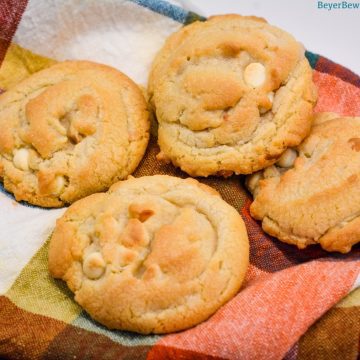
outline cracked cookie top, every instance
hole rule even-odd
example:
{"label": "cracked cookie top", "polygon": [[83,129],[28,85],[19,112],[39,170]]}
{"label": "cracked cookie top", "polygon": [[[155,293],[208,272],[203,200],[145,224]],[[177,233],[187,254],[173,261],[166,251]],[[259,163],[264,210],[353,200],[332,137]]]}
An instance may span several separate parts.
{"label": "cracked cookie top", "polygon": [[0,176],[3,180],[5,188],[14,194],[17,200],[24,200],[36,205],[47,207],[59,207],[95,192],[105,190],[115,182],[126,177],[133,172],[144,154],[149,136],[149,121],[146,103],[140,90],[129,78],[117,70],[107,66],[85,61],[67,61],[38,72],[20,83],[0,96]]}
{"label": "cracked cookie top", "polygon": [[273,164],[287,147],[298,145],[310,130],[312,110],[317,96],[312,80],[312,70],[304,54],[304,49],[291,35],[266,23],[264,19],[235,15],[214,16],[205,22],[196,22],[183,28],[168,39],[154,61],[149,80],[149,95],[159,123],[158,140],[161,150],[159,159],[168,160],[192,176],[248,174]]}
{"label": "cracked cookie top", "polygon": [[309,136],[296,148],[287,150],[275,165],[249,176],[246,182],[248,188],[254,194],[255,198],[250,208],[251,214],[255,219],[262,220],[262,226],[265,231],[285,242],[296,245],[302,249],[308,245],[318,243],[327,251],[349,252],[352,246],[360,241],[360,117],[343,117],[333,113],[322,113],[315,116],[314,123]]}
{"label": "cracked cookie top", "polygon": [[110,328],[134,331],[141,333],[167,333],[191,327],[206,319],[238,291],[244,278],[248,263],[249,252],[246,228],[238,212],[223,200],[215,190],[192,179],[183,179],[167,176],[158,175],[146,177],[133,178],[114,184],[107,193],[93,194],[72,204],[58,221],[50,243],[49,258],[49,268],[53,277],[64,279],[75,294],[75,300],[96,320]]}

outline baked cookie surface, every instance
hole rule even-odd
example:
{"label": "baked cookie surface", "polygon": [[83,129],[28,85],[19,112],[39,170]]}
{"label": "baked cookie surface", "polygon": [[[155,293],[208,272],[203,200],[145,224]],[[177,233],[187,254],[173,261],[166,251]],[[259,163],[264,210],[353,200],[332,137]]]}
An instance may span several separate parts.
{"label": "baked cookie surface", "polygon": [[251,214],[255,219],[262,220],[262,226],[265,231],[285,242],[296,245],[302,249],[309,245],[318,243],[327,251],[349,252],[352,246],[360,241],[360,117],[353,118],[340,116],[332,113],[322,113],[316,115],[310,135],[305,139],[303,143],[294,149],[288,149],[276,164],[247,178],[247,186],[254,195],[255,199],[250,208]]}
{"label": "baked cookie surface", "polygon": [[298,145],[310,130],[312,110],[317,97],[312,80],[312,70],[304,54],[304,49],[291,35],[266,23],[264,19],[235,15],[214,16],[205,22],[196,22],[183,28],[169,37],[164,46],[155,58],[149,80],[149,94],[159,122],[158,141],[161,151],[159,159],[168,160],[192,176],[248,174],[273,164],[286,148]]}
{"label": "baked cookie surface", "polygon": [[59,207],[95,192],[105,190],[115,182],[126,177],[134,171],[144,154],[149,139],[149,123],[147,105],[140,90],[133,81],[116,69],[103,65],[85,61],[66,61],[36,73],[0,96],[0,176],[6,189],[14,194],[16,199],[46,207]]}
{"label": "baked cookie surface", "polygon": [[75,294],[75,300],[96,320],[110,328],[134,331],[141,333],[165,333],[185,329],[205,320],[238,291],[244,278],[249,259],[249,245],[245,226],[238,212],[223,200],[215,190],[192,179],[183,179],[162,175],[128,179],[114,184],[107,193],[93,194],[72,204],[58,221],[50,243],[49,256],[49,269],[53,277],[64,279]]}

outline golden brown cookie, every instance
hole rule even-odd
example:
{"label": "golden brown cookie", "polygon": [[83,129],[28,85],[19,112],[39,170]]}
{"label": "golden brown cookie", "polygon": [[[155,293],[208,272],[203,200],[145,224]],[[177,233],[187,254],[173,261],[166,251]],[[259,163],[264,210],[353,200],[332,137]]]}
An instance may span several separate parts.
{"label": "golden brown cookie", "polygon": [[244,278],[249,259],[249,247],[246,229],[238,212],[223,200],[215,190],[192,179],[183,179],[167,176],[157,175],[138,178],[131,178],[113,185],[107,193],[94,194],[73,204],[58,221],[50,243],[49,258],[49,268],[53,277],[64,279],[75,294],[75,300],[96,320],[109,328],[135,331],[141,333],[165,333],[185,329],[205,320],[227,301],[237,293]]}
{"label": "golden brown cookie", "polygon": [[255,219],[262,220],[262,226],[265,231],[285,242],[296,245],[301,249],[309,245],[318,243],[327,251],[349,252],[352,246],[360,241],[360,117],[344,117],[330,113],[323,113],[315,116],[315,120],[310,134],[303,143],[294,149],[288,149],[276,164],[247,178],[247,185],[251,192],[256,196],[250,208],[251,214]]}
{"label": "golden brown cookie", "polygon": [[312,80],[312,70],[304,54],[304,48],[288,33],[268,24],[263,19],[236,15],[215,16],[204,22],[196,22],[171,35],[155,59],[149,79],[149,91],[152,105],[155,109],[159,124],[158,141],[161,151],[158,159],[170,161],[192,176],[248,174],[273,164],[286,148],[298,145],[310,130],[312,110],[317,96]]}
{"label": "golden brown cookie", "polygon": [[139,88],[126,76],[114,68],[86,61],[69,61],[54,65],[31,76],[0,96],[0,175],[6,189],[14,194],[17,200],[24,200],[36,205],[47,207],[59,207],[95,192],[105,190],[115,182],[126,177],[134,171],[144,154],[149,139],[149,122],[146,102]]}

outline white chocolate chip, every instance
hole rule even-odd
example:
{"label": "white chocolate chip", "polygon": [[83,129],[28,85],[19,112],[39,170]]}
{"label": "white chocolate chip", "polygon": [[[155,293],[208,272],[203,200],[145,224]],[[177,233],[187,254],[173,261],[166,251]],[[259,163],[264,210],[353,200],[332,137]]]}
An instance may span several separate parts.
{"label": "white chocolate chip", "polygon": [[280,167],[285,168],[289,168],[293,166],[294,163],[296,158],[297,158],[297,154],[296,150],[289,148],[281,155],[281,156],[277,162],[275,163]]}
{"label": "white chocolate chip", "polygon": [[26,149],[20,149],[15,152],[13,159],[14,164],[17,168],[22,170],[27,171],[29,170],[29,151]]}
{"label": "white chocolate chip", "polygon": [[264,66],[260,63],[251,63],[245,68],[244,73],[244,78],[246,83],[251,86],[255,88],[260,86],[263,85],[266,79],[266,70]]}
{"label": "white chocolate chip", "polygon": [[246,181],[246,185],[248,189],[249,189],[251,193],[254,193],[257,187],[259,182],[263,177],[263,172],[261,171],[259,171],[247,177]]}
{"label": "white chocolate chip", "polygon": [[94,280],[99,278],[103,275],[105,268],[106,264],[100,252],[93,252],[86,257],[83,263],[83,271],[85,275],[89,278]]}
{"label": "white chocolate chip", "polygon": [[64,188],[66,182],[64,177],[60,175],[57,175],[54,181],[55,182],[54,187],[53,193],[56,195],[60,194]]}
{"label": "white chocolate chip", "polygon": [[269,92],[267,95],[268,98],[271,103],[272,104],[274,100],[274,92]]}

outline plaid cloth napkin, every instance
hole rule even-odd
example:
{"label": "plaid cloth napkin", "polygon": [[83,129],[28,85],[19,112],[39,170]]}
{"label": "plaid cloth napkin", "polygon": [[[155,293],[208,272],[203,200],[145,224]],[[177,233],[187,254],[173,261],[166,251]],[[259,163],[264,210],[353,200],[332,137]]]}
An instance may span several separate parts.
{"label": "plaid cloth napkin", "polygon": [[[242,291],[207,321],[189,330],[165,336],[143,336],[127,332],[110,331],[93,321],[73,300],[73,296],[64,284],[49,277],[47,266],[48,239],[57,219],[65,209],[43,209],[15,202],[11,194],[0,187],[0,358],[21,359],[258,359],[356,359],[359,355],[360,321],[360,247],[356,246],[349,255],[327,254],[316,246],[302,251],[271,238],[263,233],[259,224],[249,216],[251,199],[243,187],[243,177],[234,177],[227,179],[210,178],[200,180],[218,189],[226,201],[238,209],[248,227],[251,249],[251,264]],[[88,59],[112,65],[125,72],[140,84],[146,84],[147,73],[152,59],[168,34],[200,17],[172,3],[158,0],[108,0],[104,1],[68,0],[0,0],[0,88],[4,91],[18,81],[56,61],[67,59]],[[346,115],[360,115],[360,78],[346,69],[318,55],[307,52],[307,56],[314,70],[314,79],[320,93],[316,111],[333,111]],[[183,177],[187,176],[170,165],[161,165],[154,159],[158,149],[154,136],[143,160],[134,175],[168,174]]]}

